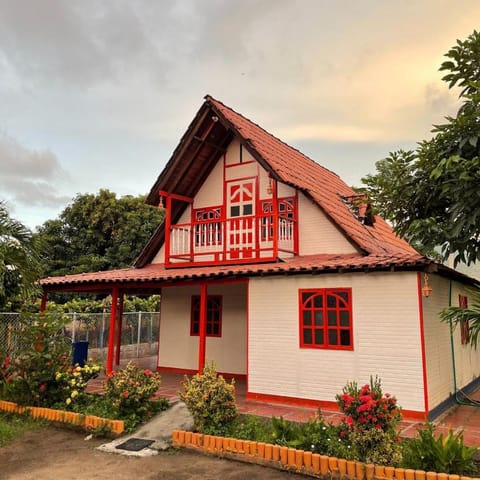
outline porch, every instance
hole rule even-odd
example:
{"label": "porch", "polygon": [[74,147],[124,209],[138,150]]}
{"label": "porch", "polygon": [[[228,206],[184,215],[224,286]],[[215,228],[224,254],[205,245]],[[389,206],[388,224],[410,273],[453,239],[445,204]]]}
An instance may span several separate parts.
{"label": "porch", "polygon": [[[290,421],[305,422],[316,415],[318,410],[310,407],[303,407],[278,403],[270,403],[247,400],[246,395],[246,380],[235,380],[237,406],[240,413],[248,414],[266,417],[282,417]],[[434,421],[438,433],[446,433],[451,428],[455,433],[463,430],[465,444],[480,447],[480,408],[466,405],[455,405]],[[162,376],[162,383],[157,393],[157,397],[163,397],[171,401],[178,400],[184,376],[179,374],[164,372]],[[418,429],[423,426],[424,422],[403,420],[400,425],[400,433],[402,437],[413,437]],[[321,413],[325,421],[335,423],[340,422],[341,414],[337,411],[322,409]],[[139,358],[139,365],[143,368],[156,369],[156,356]],[[104,379],[99,377],[89,383],[88,392],[102,393],[102,383]],[[471,399],[480,402],[480,389],[471,394]],[[120,364],[126,364],[129,360],[121,360]]]}

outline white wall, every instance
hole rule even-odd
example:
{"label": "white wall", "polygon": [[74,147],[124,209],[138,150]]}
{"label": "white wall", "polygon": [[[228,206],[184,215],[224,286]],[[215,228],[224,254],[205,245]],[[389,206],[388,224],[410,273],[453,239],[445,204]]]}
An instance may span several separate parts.
{"label": "white wall", "polygon": [[[162,289],[159,352],[159,366],[186,369],[198,369],[198,352],[199,336],[190,336],[190,328],[191,296],[200,294],[200,287],[170,287]],[[222,295],[223,308],[222,315],[222,337],[206,337],[206,361],[214,360],[219,371],[226,373],[246,374],[246,308],[247,284],[234,283],[236,284],[212,285],[208,287],[208,294],[215,295]]]}
{"label": "white wall", "polygon": [[[385,273],[336,274],[336,275],[254,278],[250,280],[249,289],[250,312],[249,316],[248,375],[250,392],[335,402],[335,396],[348,381],[355,380],[361,384],[368,383],[371,375],[379,375],[382,381],[383,391],[395,394],[402,408],[424,412],[422,361],[416,273],[405,272]],[[327,287],[352,287],[354,351],[299,348],[299,319],[298,290],[304,288],[322,288]]]}
{"label": "white wall", "polygon": [[354,246],[350,243],[342,232],[332,223],[321,209],[312,201],[303,194],[299,192],[299,210],[298,214],[299,228],[299,255],[306,255],[328,253],[358,253]]}
{"label": "white wall", "polygon": [[[450,281],[437,275],[429,275],[429,283],[432,288],[432,296],[422,299],[424,316],[425,342],[429,400],[429,408],[431,409],[449,397],[454,392],[454,386],[452,354],[449,325],[440,321],[439,312],[449,304]],[[480,351],[476,351],[467,345],[461,345],[460,329],[457,327],[453,334],[457,388],[461,388],[467,385],[480,375]],[[457,282],[452,282],[451,299],[451,306],[458,306],[458,297],[459,293],[467,296],[471,305],[471,295]]]}

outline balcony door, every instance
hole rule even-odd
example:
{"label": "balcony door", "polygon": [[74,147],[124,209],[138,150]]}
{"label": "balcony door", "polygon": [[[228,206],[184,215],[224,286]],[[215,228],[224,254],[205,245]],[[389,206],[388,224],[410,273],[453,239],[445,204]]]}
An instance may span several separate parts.
{"label": "balcony door", "polygon": [[255,232],[255,215],[256,193],[256,178],[237,180],[228,182],[226,191],[227,199],[227,249],[226,256],[228,260],[235,259],[248,259],[254,257],[256,239]]}

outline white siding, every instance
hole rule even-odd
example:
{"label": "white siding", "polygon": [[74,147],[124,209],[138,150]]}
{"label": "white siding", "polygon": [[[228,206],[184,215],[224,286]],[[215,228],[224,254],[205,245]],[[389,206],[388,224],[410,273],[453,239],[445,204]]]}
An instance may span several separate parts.
{"label": "white siding", "polygon": [[[159,366],[187,369],[198,369],[198,349],[199,337],[190,335],[191,296],[200,294],[199,287],[170,287],[162,289],[159,358]],[[206,361],[214,360],[219,371],[227,373],[246,374],[246,306],[247,288],[246,284],[232,284],[230,285],[214,285],[208,287],[208,294],[222,295],[223,308],[222,315],[222,336],[218,338],[214,337],[206,337]]]}
{"label": "white siding", "polygon": [[355,247],[349,242],[344,234],[331,222],[320,208],[313,202],[307,198],[301,193],[299,193],[299,210],[298,214],[299,228],[299,254],[304,255],[328,253],[357,253]]}
{"label": "white siding", "polygon": [[[424,316],[425,346],[426,352],[429,401],[429,409],[433,408],[446,399],[453,393],[454,389],[452,350],[449,325],[441,322],[438,315],[441,310],[449,305],[450,281],[437,275],[429,275],[429,283],[432,288],[432,296],[422,299]],[[458,327],[453,333],[453,349],[455,356],[455,365],[457,388],[461,388],[467,385],[480,375],[480,352],[473,349],[467,345],[461,345],[460,332]],[[458,306],[458,297],[459,293],[470,296],[457,282],[452,282],[451,301],[452,306]],[[471,305],[471,298],[468,299]]]}
{"label": "white siding", "polygon": [[[416,273],[381,273],[305,276],[281,278],[257,278],[250,280],[249,291],[250,314],[249,319],[248,371],[250,392],[327,401],[334,401],[336,395],[348,381],[355,380],[362,384],[368,382],[372,374],[381,377],[384,391],[396,395],[402,407],[409,410],[424,411],[422,361]],[[327,287],[352,287],[354,351],[311,349],[299,348],[299,319],[298,290],[302,288],[323,288]]]}
{"label": "white siding", "polygon": [[194,201],[194,209],[222,205],[223,201],[223,161],[221,157],[205,181],[196,195]]}

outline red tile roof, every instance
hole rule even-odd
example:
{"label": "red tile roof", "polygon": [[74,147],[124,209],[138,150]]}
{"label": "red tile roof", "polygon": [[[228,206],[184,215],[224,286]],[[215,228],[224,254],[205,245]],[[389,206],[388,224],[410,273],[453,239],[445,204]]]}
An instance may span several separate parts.
{"label": "red tile roof", "polygon": [[142,268],[134,268],[69,275],[45,278],[40,281],[41,286],[46,290],[72,286],[105,285],[120,284],[128,289],[129,284],[156,283],[174,282],[213,278],[235,278],[262,275],[316,273],[322,273],[373,270],[389,270],[393,268],[401,270],[410,269],[419,269],[432,262],[420,255],[412,255],[405,253],[394,255],[390,254],[378,255],[346,254],[347,255],[329,254],[292,257],[281,262],[243,265],[212,266],[166,269],[164,264],[150,264]]}
{"label": "red tile roof", "polygon": [[395,235],[391,227],[381,218],[376,216],[374,226],[366,226],[357,219],[342,197],[357,196],[355,192],[336,174],[318,164],[304,154],[272,135],[256,124],[212,97],[207,95],[206,99],[220,115],[224,117],[227,121],[247,143],[253,151],[254,157],[260,156],[263,161],[270,166],[273,173],[282,181],[300,189],[312,198],[341,230],[358,246],[367,253],[381,254],[390,253],[395,254],[402,253],[418,254],[407,242]]}

